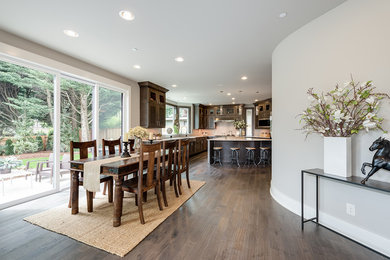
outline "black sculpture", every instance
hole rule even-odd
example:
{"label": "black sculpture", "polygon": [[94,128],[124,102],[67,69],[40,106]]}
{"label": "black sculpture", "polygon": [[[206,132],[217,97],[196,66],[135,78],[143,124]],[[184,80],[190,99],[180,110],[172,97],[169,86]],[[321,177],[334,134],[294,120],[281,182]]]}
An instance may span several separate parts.
{"label": "black sculpture", "polygon": [[369,150],[371,151],[378,150],[375,154],[372,160],[372,163],[363,163],[361,170],[364,175],[366,175],[365,167],[368,166],[372,168],[370,172],[368,174],[361,182],[363,184],[374,174],[379,170],[382,169],[389,170],[390,172],[390,141],[384,138],[381,138],[381,137],[374,141],[374,143],[370,146]]}

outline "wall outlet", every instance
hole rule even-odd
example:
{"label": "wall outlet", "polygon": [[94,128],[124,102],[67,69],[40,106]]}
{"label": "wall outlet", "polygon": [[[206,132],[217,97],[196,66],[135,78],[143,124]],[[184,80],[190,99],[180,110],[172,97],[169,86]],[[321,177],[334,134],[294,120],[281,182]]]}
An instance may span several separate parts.
{"label": "wall outlet", "polygon": [[354,204],[346,203],[346,212],[348,215],[355,216],[355,206]]}

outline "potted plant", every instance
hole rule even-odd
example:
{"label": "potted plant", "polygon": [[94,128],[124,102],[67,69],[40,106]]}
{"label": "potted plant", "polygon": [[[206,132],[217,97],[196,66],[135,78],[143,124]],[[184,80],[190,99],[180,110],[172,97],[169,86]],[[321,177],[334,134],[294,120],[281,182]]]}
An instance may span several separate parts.
{"label": "potted plant", "polygon": [[243,135],[242,131],[247,127],[247,125],[244,120],[234,120],[233,124],[236,130],[237,128],[239,131],[239,135],[241,136]]}
{"label": "potted plant", "polygon": [[302,130],[308,135],[312,133],[317,133],[324,136],[324,172],[347,177],[351,176],[351,136],[359,133],[362,129],[367,131],[378,129],[386,132],[382,127],[383,118],[378,116],[380,101],[385,98],[390,98],[386,93],[378,93],[374,91],[375,87],[370,80],[361,84],[357,83],[351,78],[351,81],[347,82],[342,86],[336,85],[335,89],[331,90],[330,92],[318,94],[314,92],[312,88],[307,91],[310,104],[300,115],[300,123],[303,124]]}

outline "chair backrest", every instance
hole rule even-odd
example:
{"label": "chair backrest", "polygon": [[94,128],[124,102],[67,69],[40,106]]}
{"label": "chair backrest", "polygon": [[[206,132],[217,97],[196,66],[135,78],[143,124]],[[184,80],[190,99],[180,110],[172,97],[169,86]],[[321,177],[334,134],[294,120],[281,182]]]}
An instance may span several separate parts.
{"label": "chair backrest", "polygon": [[187,169],[189,161],[189,139],[180,139],[179,142],[179,148],[178,155],[179,153],[178,167],[179,173],[184,171]]}
{"label": "chair backrest", "polygon": [[133,148],[135,141],[134,139],[128,139],[128,144],[129,142],[128,146],[129,144],[129,152],[132,152],[136,149]]}
{"label": "chair backrest", "polygon": [[177,158],[177,146],[178,142],[176,140],[172,140],[170,141],[164,141],[163,144],[162,150],[163,154],[162,159],[162,168],[163,166],[161,179],[166,180],[170,179],[172,177],[176,170]]}
{"label": "chair backrest", "polygon": [[121,138],[114,140],[108,140],[102,139],[103,155],[103,156],[106,155],[106,147],[108,147],[108,154],[110,155],[115,154],[115,146],[119,146],[119,153],[123,152],[122,151],[121,144]]}
{"label": "chair backrest", "polygon": [[67,153],[63,154],[63,155],[60,168],[63,169],[70,169],[70,154]]}
{"label": "chair backrest", "polygon": [[[154,185],[154,179],[155,165],[156,167],[156,177],[158,181],[160,178],[160,173],[161,151],[161,143],[151,144],[147,144],[141,143],[140,151],[139,166],[138,191],[143,191],[148,188]],[[146,181],[147,182],[143,183],[143,178],[144,162],[146,154],[148,158],[146,177]]]}
{"label": "chair backrest", "polygon": [[97,149],[96,140],[92,140],[94,141],[78,142],[76,142],[70,141],[70,154],[71,160],[74,160],[74,155],[75,149],[79,149],[80,157],[79,159],[84,159],[88,158],[88,150],[89,148],[93,148],[93,156],[96,157],[97,157]]}

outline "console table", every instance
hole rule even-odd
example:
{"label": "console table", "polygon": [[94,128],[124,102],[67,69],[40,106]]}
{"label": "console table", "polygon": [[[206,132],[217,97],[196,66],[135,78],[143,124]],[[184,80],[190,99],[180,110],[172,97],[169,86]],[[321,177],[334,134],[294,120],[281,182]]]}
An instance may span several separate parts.
{"label": "console table", "polygon": [[[304,231],[304,224],[308,222],[312,222],[328,229],[359,244],[384,256],[384,255],[378,252],[373,249],[366,246],[328,227],[321,224],[319,220],[319,179],[322,178],[328,179],[348,184],[357,186],[368,189],[390,193],[390,183],[383,182],[374,180],[370,180],[365,183],[367,184],[360,184],[363,178],[355,176],[349,177],[347,178],[329,174],[325,173],[323,169],[315,169],[301,170],[301,227]],[[315,176],[316,188],[316,216],[308,219],[304,219],[304,179],[305,173],[311,175]]]}

